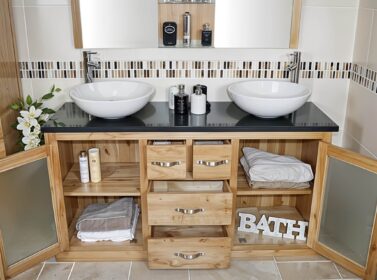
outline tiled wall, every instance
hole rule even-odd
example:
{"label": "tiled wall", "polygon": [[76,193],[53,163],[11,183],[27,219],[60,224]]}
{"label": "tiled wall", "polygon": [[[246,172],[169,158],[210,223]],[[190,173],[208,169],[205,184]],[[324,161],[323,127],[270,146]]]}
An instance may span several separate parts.
{"label": "tiled wall", "polygon": [[[242,79],[258,79],[271,78],[286,79],[287,75],[283,67],[290,59],[288,55],[293,50],[270,49],[113,49],[99,50],[97,59],[101,60],[101,69],[98,73],[99,77],[121,79],[125,78],[146,79],[157,88],[157,92],[153,100],[166,100],[166,88],[183,81],[188,86],[198,83],[205,83],[209,89],[209,99],[219,101],[230,100],[225,89],[232,83]],[[300,82],[312,90],[311,100],[315,103],[343,128],[345,117],[352,57],[358,6],[358,0],[303,0],[302,18],[299,48],[303,53],[302,78]],[[74,50],[70,6],[70,0],[13,0],[13,7],[20,60],[22,68],[22,81],[24,92],[39,96],[45,92],[48,87],[55,83],[67,91],[73,86],[83,82],[81,66],[81,50]],[[67,93],[53,104],[67,100]]]}
{"label": "tiled wall", "polygon": [[377,157],[377,128],[376,124],[377,116],[377,26],[377,0],[360,0],[360,6],[356,33],[356,37],[353,61],[354,63],[353,69],[354,74],[350,83],[349,96],[345,126],[344,146],[372,157]]}

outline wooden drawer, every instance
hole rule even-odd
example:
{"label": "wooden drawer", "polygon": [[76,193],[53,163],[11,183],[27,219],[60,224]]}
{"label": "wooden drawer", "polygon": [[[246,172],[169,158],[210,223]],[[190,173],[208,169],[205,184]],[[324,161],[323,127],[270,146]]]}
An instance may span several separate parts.
{"label": "wooden drawer", "polygon": [[186,147],[185,143],[178,144],[174,144],[168,145],[155,145],[151,144],[147,146],[147,173],[148,179],[158,180],[181,179],[186,178]]}
{"label": "wooden drawer", "polygon": [[212,145],[203,145],[194,143],[193,148],[193,179],[229,179],[231,175],[231,166],[232,146],[230,143],[224,142],[224,144]]}
{"label": "wooden drawer", "polygon": [[227,225],[231,224],[232,203],[233,197],[227,181],[208,181],[204,182],[192,181],[162,181],[160,182],[151,182],[147,196],[148,214],[148,225]]}
{"label": "wooden drawer", "polygon": [[226,231],[223,227],[218,226],[214,227],[206,226],[208,227],[156,227],[152,234],[153,237],[148,240],[148,260],[149,268],[154,269],[204,269],[225,268],[229,267],[230,261],[231,243],[231,239],[227,236]]}

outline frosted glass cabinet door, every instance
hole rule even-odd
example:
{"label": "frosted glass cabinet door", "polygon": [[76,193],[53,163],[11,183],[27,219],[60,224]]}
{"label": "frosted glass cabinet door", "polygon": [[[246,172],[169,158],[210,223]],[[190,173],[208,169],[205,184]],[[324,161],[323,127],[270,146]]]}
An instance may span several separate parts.
{"label": "frosted glass cabinet door", "polygon": [[36,255],[47,248],[51,248],[58,244],[58,240],[52,200],[46,148],[40,148],[27,152],[23,152],[0,161],[0,227],[2,238],[6,269],[10,270],[25,259],[31,259]]}
{"label": "frosted glass cabinet door", "polygon": [[[326,170],[324,170],[324,180],[322,186],[322,202],[319,227],[317,230],[317,243],[314,249],[338,262],[360,276],[365,277],[370,270],[375,270],[375,264],[377,260],[372,255],[375,250],[370,250],[376,243],[376,233],[373,236],[376,218],[377,196],[377,162],[353,153],[330,146],[326,146]],[[368,275],[374,280],[375,276]]]}

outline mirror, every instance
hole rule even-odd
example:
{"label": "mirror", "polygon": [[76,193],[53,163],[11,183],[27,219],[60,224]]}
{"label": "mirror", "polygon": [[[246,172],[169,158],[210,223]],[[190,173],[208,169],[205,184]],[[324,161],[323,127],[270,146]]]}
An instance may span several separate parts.
{"label": "mirror", "polygon": [[176,39],[177,43],[169,48],[183,47],[183,13],[188,11],[191,15],[191,47],[202,47],[201,40],[203,24],[209,23],[212,31],[212,42],[211,47],[222,48],[297,48],[302,0],[136,0],[72,0],[72,10],[75,45],[76,48],[151,48],[164,47],[162,30],[164,22],[175,22],[177,26]]}

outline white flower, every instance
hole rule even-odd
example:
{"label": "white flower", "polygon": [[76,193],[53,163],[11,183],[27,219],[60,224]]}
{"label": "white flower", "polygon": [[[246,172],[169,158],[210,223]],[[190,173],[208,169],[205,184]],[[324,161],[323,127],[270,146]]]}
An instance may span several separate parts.
{"label": "white flower", "polygon": [[26,137],[31,137],[29,136],[36,137],[40,138],[41,130],[41,128],[39,124],[35,125],[37,126],[34,126],[33,130],[30,129],[29,131],[24,131],[26,132],[22,134]]}
{"label": "white flower", "polygon": [[30,150],[30,149],[38,147],[40,145],[40,141],[39,137],[31,136],[26,136],[22,138],[22,142],[26,145],[24,149],[25,150]]}
{"label": "white flower", "polygon": [[39,117],[42,113],[42,110],[40,109],[35,109],[34,105],[33,107],[32,105],[29,109],[29,111],[21,111],[20,113],[23,118],[28,119],[35,119]]}
{"label": "white flower", "polygon": [[17,126],[17,130],[22,130],[24,135],[30,133],[31,128],[36,126],[39,125],[37,120],[35,119],[27,119],[19,117],[18,116],[17,120],[19,124]]}

